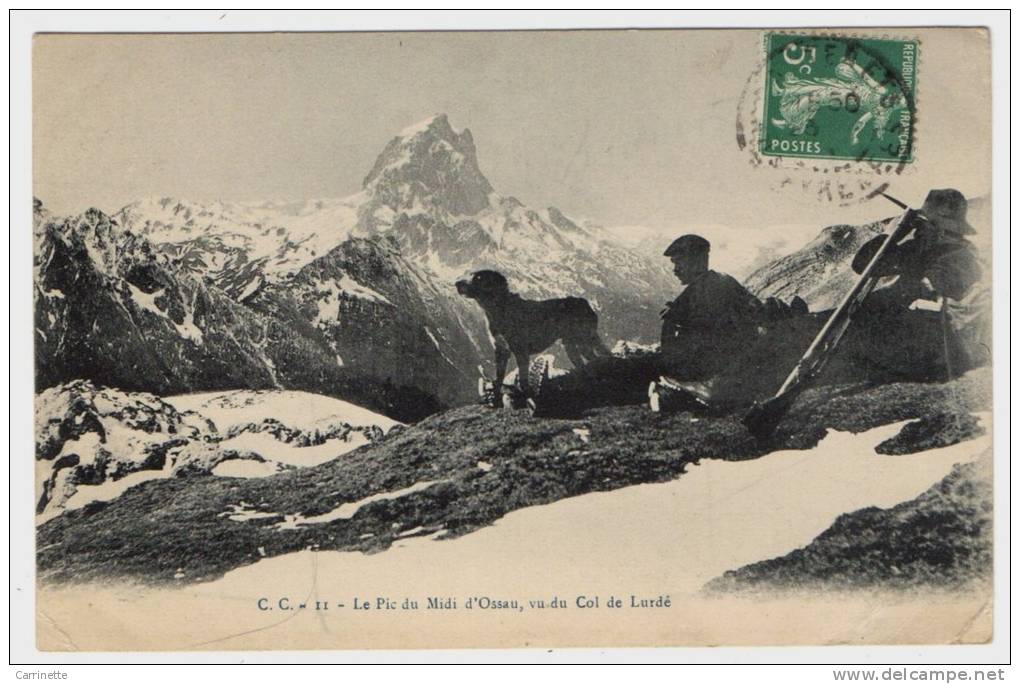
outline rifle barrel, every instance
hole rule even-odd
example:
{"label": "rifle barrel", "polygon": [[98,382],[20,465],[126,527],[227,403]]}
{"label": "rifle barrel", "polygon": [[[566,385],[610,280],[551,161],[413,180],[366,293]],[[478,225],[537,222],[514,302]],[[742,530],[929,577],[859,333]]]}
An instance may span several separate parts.
{"label": "rifle barrel", "polygon": [[911,217],[913,211],[908,207],[900,219],[893,231],[889,233],[864,270],[853,287],[844,296],[836,309],[816,336],[796,367],[791,372],[775,396],[779,397],[789,391],[795,384],[812,379],[802,376],[800,372],[802,365],[811,361],[820,353],[829,352],[839,342],[849,323],[849,318],[855,306],[859,306],[862,293],[866,297],[877,281],[873,274],[879,262],[888,250],[901,236]]}

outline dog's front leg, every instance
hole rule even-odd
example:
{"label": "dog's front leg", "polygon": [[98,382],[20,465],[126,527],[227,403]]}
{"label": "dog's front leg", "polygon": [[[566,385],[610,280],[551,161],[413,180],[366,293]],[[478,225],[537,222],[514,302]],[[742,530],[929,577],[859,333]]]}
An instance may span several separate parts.
{"label": "dog's front leg", "polygon": [[525,353],[516,353],[515,358],[518,370],[518,383],[524,396],[530,396],[528,377],[529,367],[529,355]]}
{"label": "dog's front leg", "polygon": [[501,406],[501,400],[503,384],[510,355],[510,349],[504,338],[500,337],[494,338],[495,356],[495,376],[493,386],[493,406]]}

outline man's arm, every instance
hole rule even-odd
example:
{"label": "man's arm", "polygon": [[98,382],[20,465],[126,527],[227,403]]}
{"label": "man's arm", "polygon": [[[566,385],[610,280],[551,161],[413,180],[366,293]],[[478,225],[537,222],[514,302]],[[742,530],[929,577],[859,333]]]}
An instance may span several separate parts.
{"label": "man's arm", "polygon": [[[910,260],[912,249],[910,245],[914,240],[905,239],[916,231],[928,225],[927,220],[919,216],[915,216],[911,221],[910,229],[895,243],[889,246],[872,275],[880,277],[899,275],[905,267],[910,267],[903,262]],[[862,274],[889,235],[883,233],[872,238],[863,244],[855,255],[851,265],[854,272],[858,274]]]}
{"label": "man's arm", "polygon": [[925,275],[931,283],[933,288],[938,295],[957,300],[963,299],[974,284],[980,280],[982,269],[979,261],[969,245],[964,244],[953,248],[941,250],[939,254],[934,257],[925,269]]}
{"label": "man's arm", "polygon": [[682,307],[674,307],[675,317],[664,316],[662,350],[667,362],[675,368],[675,372],[688,374],[692,378],[714,374],[732,360],[734,354],[756,336],[763,305],[755,296],[731,277],[720,275],[684,292]]}
{"label": "man's arm", "polygon": [[[874,256],[885,242],[887,235],[881,234],[869,240],[863,244],[855,255],[851,264],[853,271],[859,275],[867,268]],[[899,245],[891,245],[888,249],[874,271],[874,275],[881,277],[899,275],[902,267],[900,249]]]}

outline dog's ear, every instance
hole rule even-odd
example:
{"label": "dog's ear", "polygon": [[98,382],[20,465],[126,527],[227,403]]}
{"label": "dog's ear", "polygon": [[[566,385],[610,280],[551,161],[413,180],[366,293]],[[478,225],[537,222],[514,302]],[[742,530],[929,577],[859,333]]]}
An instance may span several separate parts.
{"label": "dog's ear", "polygon": [[484,270],[474,273],[471,284],[486,292],[493,293],[505,292],[509,291],[508,282],[504,276],[500,273],[492,270]]}

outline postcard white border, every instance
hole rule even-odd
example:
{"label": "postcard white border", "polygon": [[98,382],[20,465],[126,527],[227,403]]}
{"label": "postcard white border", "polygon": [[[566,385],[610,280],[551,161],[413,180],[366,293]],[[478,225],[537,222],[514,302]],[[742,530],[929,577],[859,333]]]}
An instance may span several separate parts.
{"label": "postcard white border", "polygon": [[[662,11],[450,11],[244,12],[216,11],[79,11],[69,12],[15,11],[10,14],[10,160],[9,327],[10,502],[10,663],[173,663],[498,662],[823,663],[1004,663],[1010,661],[1010,527],[1009,398],[1010,240],[1010,151],[1004,143],[1010,139],[1010,29],[1008,12],[980,11]],[[986,26],[991,30],[993,97],[993,181],[995,350],[994,435],[996,450],[995,598],[994,639],[990,645],[970,646],[739,648],[380,651],[314,651],[143,653],[47,653],[35,649],[33,470],[30,455],[33,451],[33,381],[31,271],[31,231],[13,228],[31,224],[31,37],[34,32],[181,32],[439,30],[623,28],[737,28],[845,26]]]}

